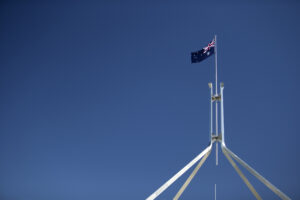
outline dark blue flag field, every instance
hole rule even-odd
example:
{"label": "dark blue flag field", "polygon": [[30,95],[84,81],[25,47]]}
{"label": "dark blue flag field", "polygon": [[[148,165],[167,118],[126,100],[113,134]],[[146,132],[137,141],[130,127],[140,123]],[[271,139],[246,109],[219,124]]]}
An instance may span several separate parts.
{"label": "dark blue flag field", "polygon": [[191,53],[191,62],[193,63],[197,63],[202,61],[210,56],[214,54],[215,50],[214,51],[215,47],[215,40],[213,39],[208,45],[201,50],[194,52]]}

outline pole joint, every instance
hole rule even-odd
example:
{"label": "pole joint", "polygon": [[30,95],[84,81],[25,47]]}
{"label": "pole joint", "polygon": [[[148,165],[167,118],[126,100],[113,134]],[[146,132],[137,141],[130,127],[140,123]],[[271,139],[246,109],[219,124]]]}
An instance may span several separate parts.
{"label": "pole joint", "polygon": [[218,142],[222,141],[222,134],[220,133],[219,135],[213,134],[212,135],[211,140],[213,141],[217,141]]}
{"label": "pole joint", "polygon": [[221,95],[215,95],[213,96],[212,97],[212,101],[221,101]]}

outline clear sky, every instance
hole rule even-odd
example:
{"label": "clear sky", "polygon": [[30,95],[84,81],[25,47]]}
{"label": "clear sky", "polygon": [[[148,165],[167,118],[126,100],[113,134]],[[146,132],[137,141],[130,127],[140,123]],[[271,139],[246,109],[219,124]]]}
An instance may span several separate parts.
{"label": "clear sky", "polygon": [[[0,200],[54,200],[144,199],[148,196],[205,148],[209,141],[209,95],[208,82],[213,81],[214,63],[213,56],[199,64],[190,64],[190,52],[204,47],[217,33],[218,37],[218,56],[220,79],[225,85],[225,130],[227,146],[280,189],[293,199],[300,199],[299,122],[299,87],[300,65],[299,56],[300,36],[300,4],[296,1],[213,1],[145,1],[123,1],[20,1],[1,1],[0,6]],[[220,154],[219,167],[215,166],[215,157],[213,152],[183,195],[181,199],[213,199],[215,183],[219,199],[255,199],[224,156]],[[263,199],[277,199],[275,195],[249,174],[245,172]],[[157,199],[171,199],[186,179],[187,173]]]}

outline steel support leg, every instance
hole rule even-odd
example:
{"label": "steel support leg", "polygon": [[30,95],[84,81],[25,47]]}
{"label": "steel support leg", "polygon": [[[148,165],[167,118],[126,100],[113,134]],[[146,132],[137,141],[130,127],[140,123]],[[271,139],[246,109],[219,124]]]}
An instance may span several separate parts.
{"label": "steel support leg", "polygon": [[179,198],[190,183],[200,168],[204,163],[208,156],[209,156],[211,151],[210,151],[206,153],[204,157],[203,157],[199,163],[195,168],[188,178],[182,186],[178,192],[173,199],[174,200],[178,200]]}
{"label": "steel support leg", "polygon": [[156,198],[171,185],[180,177],[189,169],[204,156],[207,152],[211,151],[212,146],[212,142],[210,145],[197,156],[191,161],[183,168],[178,172],[164,184],[159,188],[152,194],[145,200],[154,200]]}
{"label": "steel support leg", "polygon": [[291,200],[291,199],[277,188],[266,179],[257,172],[252,168],[245,162],[236,155],[226,147],[224,147],[225,151],[229,154],[239,163],[254,176],[270,189],[272,191],[282,199],[285,200]]}
{"label": "steel support leg", "polygon": [[241,171],[236,164],[232,159],[227,152],[225,148],[222,148],[222,150],[224,154],[230,163],[237,172],[242,179],[245,183],[249,189],[253,194],[256,198],[258,200],[262,200],[262,199],[258,193],[256,191],[249,181]]}

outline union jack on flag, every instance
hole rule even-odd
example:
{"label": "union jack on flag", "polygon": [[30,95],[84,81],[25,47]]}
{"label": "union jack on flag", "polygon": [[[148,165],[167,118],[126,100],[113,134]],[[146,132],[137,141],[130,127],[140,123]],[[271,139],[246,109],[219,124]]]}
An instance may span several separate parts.
{"label": "union jack on flag", "polygon": [[215,47],[215,41],[213,38],[213,41],[212,41],[208,44],[209,45],[203,48],[204,50],[203,54],[204,53],[205,53],[211,49],[209,48]]}
{"label": "union jack on flag", "polygon": [[208,45],[201,50],[194,52],[191,53],[191,59],[192,63],[195,63],[200,62],[205,59],[212,55],[215,51],[214,52],[215,46],[215,39],[213,39]]}

